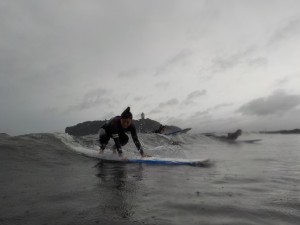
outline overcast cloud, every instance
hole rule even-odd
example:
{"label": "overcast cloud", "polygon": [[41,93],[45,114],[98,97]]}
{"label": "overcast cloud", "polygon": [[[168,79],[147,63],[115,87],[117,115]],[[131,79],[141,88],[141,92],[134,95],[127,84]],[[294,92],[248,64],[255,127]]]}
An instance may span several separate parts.
{"label": "overcast cloud", "polygon": [[42,1],[0,0],[0,104],[1,108],[0,131],[14,135],[35,132],[45,132],[64,131],[65,127],[86,121],[107,119],[122,112],[127,106],[131,106],[132,114],[137,116],[144,112],[147,118],[182,127],[193,127],[193,131],[204,131],[235,129],[237,125],[244,130],[279,129],[292,129],[300,126],[299,116],[300,74],[299,64],[300,52],[300,2],[296,0],[275,0],[271,2],[267,0],[228,0],[224,1],[214,0],[168,0],[164,1],[132,0],[113,1],[105,0],[80,0],[66,1],[48,0]]}
{"label": "overcast cloud", "polygon": [[196,104],[196,102],[195,101],[200,97],[205,95],[206,94],[206,90],[201,90],[203,91],[195,91],[189,94],[186,99],[183,103],[188,105],[189,104]]}
{"label": "overcast cloud", "polygon": [[299,106],[300,106],[300,95],[290,95],[286,94],[283,92],[276,92],[273,94],[265,98],[261,98],[255,99],[246,104],[242,106],[237,111],[247,115],[248,114],[252,115],[263,116],[275,114],[281,115],[290,111],[294,109]]}
{"label": "overcast cloud", "polygon": [[290,20],[284,22],[284,24],[280,26],[277,30],[275,30],[268,43],[268,45],[276,44],[276,42],[283,41],[284,41],[284,39],[292,38],[298,33],[299,35],[300,29],[300,15],[295,15],[295,18],[291,18]]}

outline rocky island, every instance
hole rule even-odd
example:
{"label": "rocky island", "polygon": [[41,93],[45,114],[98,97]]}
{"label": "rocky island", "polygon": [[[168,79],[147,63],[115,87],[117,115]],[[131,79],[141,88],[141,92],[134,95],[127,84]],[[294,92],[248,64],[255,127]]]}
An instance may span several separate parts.
{"label": "rocky island", "polygon": [[[73,126],[67,127],[65,129],[65,133],[67,133],[74,136],[82,136],[94,134],[97,134],[102,125],[108,121],[106,120],[97,120],[95,121],[89,121],[83,122]],[[158,122],[154,120],[152,120],[148,118],[146,119],[143,118],[138,120],[133,120],[133,122],[137,130],[137,132],[144,133],[152,133],[153,131],[158,129],[161,124],[161,123]],[[177,131],[182,129],[176,126],[172,126],[166,125],[166,131],[168,132],[172,132]]]}
{"label": "rocky island", "polygon": [[300,134],[300,129],[295,129],[291,130],[286,130],[270,131],[262,131],[259,133],[272,134]]}

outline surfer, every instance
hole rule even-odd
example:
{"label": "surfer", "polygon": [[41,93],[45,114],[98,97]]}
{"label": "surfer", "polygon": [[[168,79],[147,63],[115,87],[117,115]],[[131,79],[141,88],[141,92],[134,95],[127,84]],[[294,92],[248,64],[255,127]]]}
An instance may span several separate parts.
{"label": "surfer", "polygon": [[232,140],[236,140],[242,133],[241,129],[239,129],[233,133],[228,133],[227,138],[227,139]]}
{"label": "surfer", "polygon": [[124,133],[127,132],[131,132],[131,135],[134,142],[142,157],[146,156],[138,139],[138,138],[135,126],[132,122],[132,114],[130,111],[130,107],[127,107],[120,116],[117,116],[113,118],[102,126],[99,132],[99,137],[100,147],[101,151],[104,151],[108,142],[112,137],[115,143],[114,147],[118,152],[121,157],[122,154],[122,146],[126,145],[128,143],[129,137]]}
{"label": "surfer", "polygon": [[213,134],[205,134],[205,136],[212,137],[220,139],[233,140],[233,141],[237,139],[242,133],[242,131],[243,130],[240,129],[236,130],[236,131],[232,133],[228,133],[227,136],[217,136]]}
{"label": "surfer", "polygon": [[152,133],[156,133],[163,134],[165,132],[166,128],[166,126],[165,126],[161,124],[160,124],[159,128],[153,131],[152,132]]}

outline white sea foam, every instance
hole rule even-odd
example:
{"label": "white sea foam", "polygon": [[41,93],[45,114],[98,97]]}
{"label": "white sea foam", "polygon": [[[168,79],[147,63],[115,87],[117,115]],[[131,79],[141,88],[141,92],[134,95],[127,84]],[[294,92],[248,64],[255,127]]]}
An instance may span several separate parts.
{"label": "white sea foam", "polygon": [[[185,143],[183,137],[180,137],[180,141],[178,141],[178,136],[170,137],[164,137],[160,135],[152,134],[139,134],[140,141],[142,145],[145,152],[150,155],[157,158],[162,158],[183,159],[181,160],[187,159],[187,151],[189,151],[188,143]],[[100,158],[99,157],[100,152],[97,140],[97,135],[92,135],[81,137],[74,137],[70,135],[63,133],[56,133],[55,136],[71,149],[76,152],[87,156]],[[128,158],[132,159],[139,158],[140,156],[131,138],[130,137],[128,144],[123,147],[123,155]],[[104,152],[105,155],[112,155],[112,147],[114,143],[112,138]]]}

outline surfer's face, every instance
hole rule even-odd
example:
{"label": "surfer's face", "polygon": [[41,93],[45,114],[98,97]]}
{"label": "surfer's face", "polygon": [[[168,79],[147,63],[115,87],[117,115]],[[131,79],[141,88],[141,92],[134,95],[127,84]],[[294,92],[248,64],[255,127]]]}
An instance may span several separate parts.
{"label": "surfer's face", "polygon": [[127,129],[131,124],[132,120],[130,118],[124,119],[126,118],[121,118],[121,126],[125,129]]}

